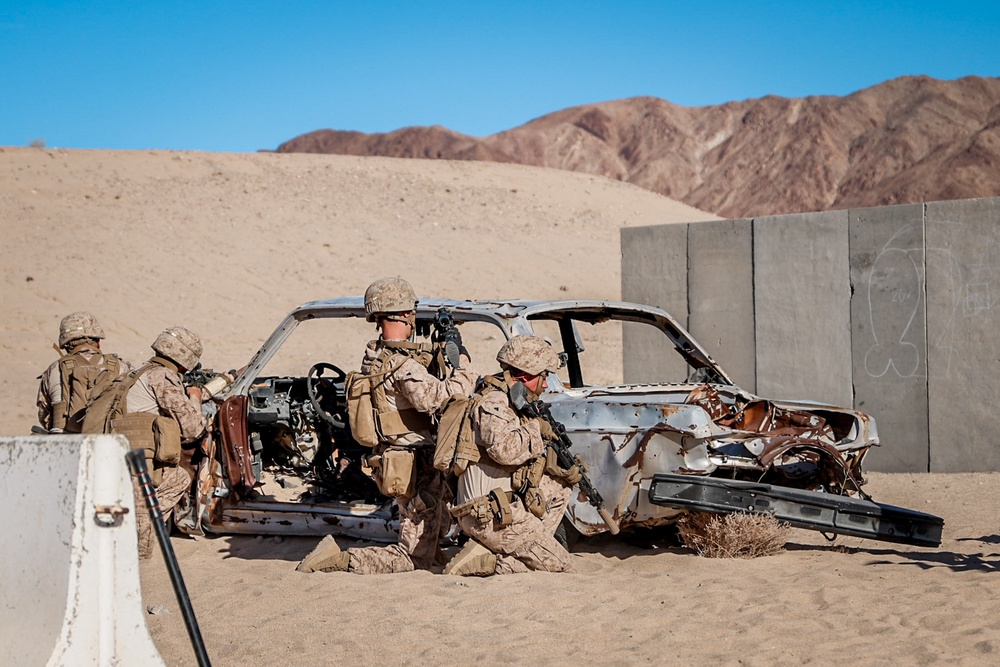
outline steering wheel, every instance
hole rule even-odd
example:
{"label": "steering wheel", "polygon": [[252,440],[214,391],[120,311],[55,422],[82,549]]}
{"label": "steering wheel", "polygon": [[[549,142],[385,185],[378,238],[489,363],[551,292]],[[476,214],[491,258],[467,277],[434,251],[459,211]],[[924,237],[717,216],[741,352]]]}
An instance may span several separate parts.
{"label": "steering wheel", "polygon": [[[346,373],[338,367],[332,364],[324,362],[315,363],[309,370],[306,379],[306,386],[308,397],[313,408],[320,418],[335,428],[340,429],[346,428],[346,424],[321,407],[318,388],[321,382],[328,382],[332,384],[343,383],[346,379]],[[323,378],[325,370],[333,373],[333,378]]]}

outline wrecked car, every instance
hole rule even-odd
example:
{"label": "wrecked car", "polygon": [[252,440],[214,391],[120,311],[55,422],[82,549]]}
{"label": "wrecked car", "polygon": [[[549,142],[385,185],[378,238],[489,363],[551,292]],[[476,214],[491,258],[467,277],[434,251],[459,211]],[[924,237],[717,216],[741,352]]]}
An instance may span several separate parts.
{"label": "wrecked car", "polygon": [[[621,528],[666,526],[690,511],[765,511],[803,528],[929,546],[939,544],[942,521],[937,517],[873,502],[863,491],[865,454],[879,442],[874,419],[856,410],[803,401],[769,400],[742,390],[668,312],[648,305],[605,301],[470,301],[421,298],[417,310],[417,339],[428,340],[437,310],[447,308],[458,327],[481,375],[500,371],[494,356],[505,340],[516,334],[535,334],[551,341],[564,363],[549,379],[543,400],[564,428],[608,510]],[[274,535],[335,535],[383,542],[396,540],[398,525],[392,500],[381,496],[364,464],[368,450],[353,440],[348,424],[344,384],[347,371],[357,368],[366,342],[376,336],[360,296],[308,302],[288,315],[216,402],[205,404],[213,425],[198,472],[196,487],[177,524],[182,531]],[[582,494],[574,494],[566,511],[563,529],[588,537],[608,530],[607,524]],[[653,351],[636,360],[623,355],[626,345]],[[643,378],[641,384],[625,382],[626,375]]]}

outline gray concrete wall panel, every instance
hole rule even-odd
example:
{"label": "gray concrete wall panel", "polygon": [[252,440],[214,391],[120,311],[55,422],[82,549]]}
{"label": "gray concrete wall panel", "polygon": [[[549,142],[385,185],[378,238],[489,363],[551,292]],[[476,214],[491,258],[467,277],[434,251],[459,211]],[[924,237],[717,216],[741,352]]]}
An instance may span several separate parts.
{"label": "gray concrete wall panel", "polygon": [[854,210],[850,211],[850,249],[851,281],[854,288],[851,311],[855,406],[875,417],[883,446],[872,451],[866,459],[868,469],[891,472],[928,470],[929,438],[927,421],[926,330],[924,287],[924,237],[922,204]]}
{"label": "gray concrete wall panel", "polygon": [[[687,329],[688,295],[687,237],[689,224],[623,228],[621,234],[622,257],[622,300],[652,305],[665,309]],[[663,335],[648,326],[626,324],[623,328],[623,349],[627,351],[623,360],[624,380],[629,383],[653,382],[667,378],[684,377],[686,365],[678,355],[664,355]]]}
{"label": "gray concrete wall panel", "polygon": [[[875,417],[883,446],[872,451],[865,461],[869,471],[1000,471],[1000,450],[993,436],[996,406],[1000,400],[1000,198],[993,198],[757,218],[747,230],[747,221],[723,221],[622,230],[624,299],[660,305],[673,313],[741,385],[765,397],[810,399],[852,406]],[[656,342],[625,331],[627,381],[653,380],[668,374],[649,361]]]}
{"label": "gray concrete wall panel", "polygon": [[988,471],[1000,469],[1000,451],[994,425],[1000,400],[1000,236],[1000,199],[978,199],[928,204],[926,210],[926,268],[928,400],[930,437],[930,470],[934,472]]}
{"label": "gray concrete wall panel", "polygon": [[761,395],[776,398],[805,398],[837,405],[851,405],[853,398],[851,362],[852,355],[850,323],[851,293],[847,211],[826,212],[756,218],[753,222],[754,235],[753,258],[755,305],[757,387]]}
{"label": "gray concrete wall panel", "polygon": [[752,258],[753,232],[751,219],[706,222],[690,225],[688,239],[688,286],[689,330],[738,385],[753,392],[757,386],[755,364],[753,266]]}

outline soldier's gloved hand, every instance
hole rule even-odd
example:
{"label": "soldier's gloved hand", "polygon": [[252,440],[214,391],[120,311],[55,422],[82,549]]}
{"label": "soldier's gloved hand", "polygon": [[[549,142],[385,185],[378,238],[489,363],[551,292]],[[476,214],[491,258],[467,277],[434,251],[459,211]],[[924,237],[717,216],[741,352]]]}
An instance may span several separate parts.
{"label": "soldier's gloved hand", "polygon": [[565,470],[562,479],[567,485],[573,486],[580,482],[582,478],[582,473],[577,465],[575,465]]}
{"label": "soldier's gloved hand", "polygon": [[548,421],[542,418],[536,418],[541,434],[543,440],[548,441],[556,441],[558,438]]}
{"label": "soldier's gloved hand", "polygon": [[558,463],[555,451],[550,447],[546,453],[545,473],[554,478],[563,482],[568,485],[572,486],[577,484],[581,480],[583,473],[578,465],[574,465],[567,469],[561,467]]}

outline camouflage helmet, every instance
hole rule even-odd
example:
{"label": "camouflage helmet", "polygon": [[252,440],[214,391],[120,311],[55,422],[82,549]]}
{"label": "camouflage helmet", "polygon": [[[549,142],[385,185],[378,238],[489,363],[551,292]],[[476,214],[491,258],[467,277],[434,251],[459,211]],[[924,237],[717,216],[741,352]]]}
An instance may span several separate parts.
{"label": "camouflage helmet", "polygon": [[88,312],[80,311],[66,316],[60,321],[58,343],[59,347],[67,347],[69,343],[85,338],[92,339],[105,339],[105,334],[94,316]]}
{"label": "camouflage helmet", "polygon": [[507,341],[498,352],[496,359],[504,366],[513,368],[532,375],[540,375],[544,372],[556,372],[561,364],[559,357],[550,344],[542,338],[530,335],[516,335]]}
{"label": "camouflage helmet", "polygon": [[410,283],[400,277],[389,277],[377,280],[370,284],[365,293],[364,300],[366,316],[366,320],[370,322],[375,321],[377,315],[410,311],[415,309],[417,302],[417,297]]}
{"label": "camouflage helmet", "polygon": [[203,349],[200,339],[193,332],[183,327],[175,326],[166,329],[159,334],[151,346],[157,354],[170,360],[187,369],[194,369],[198,365]]}

